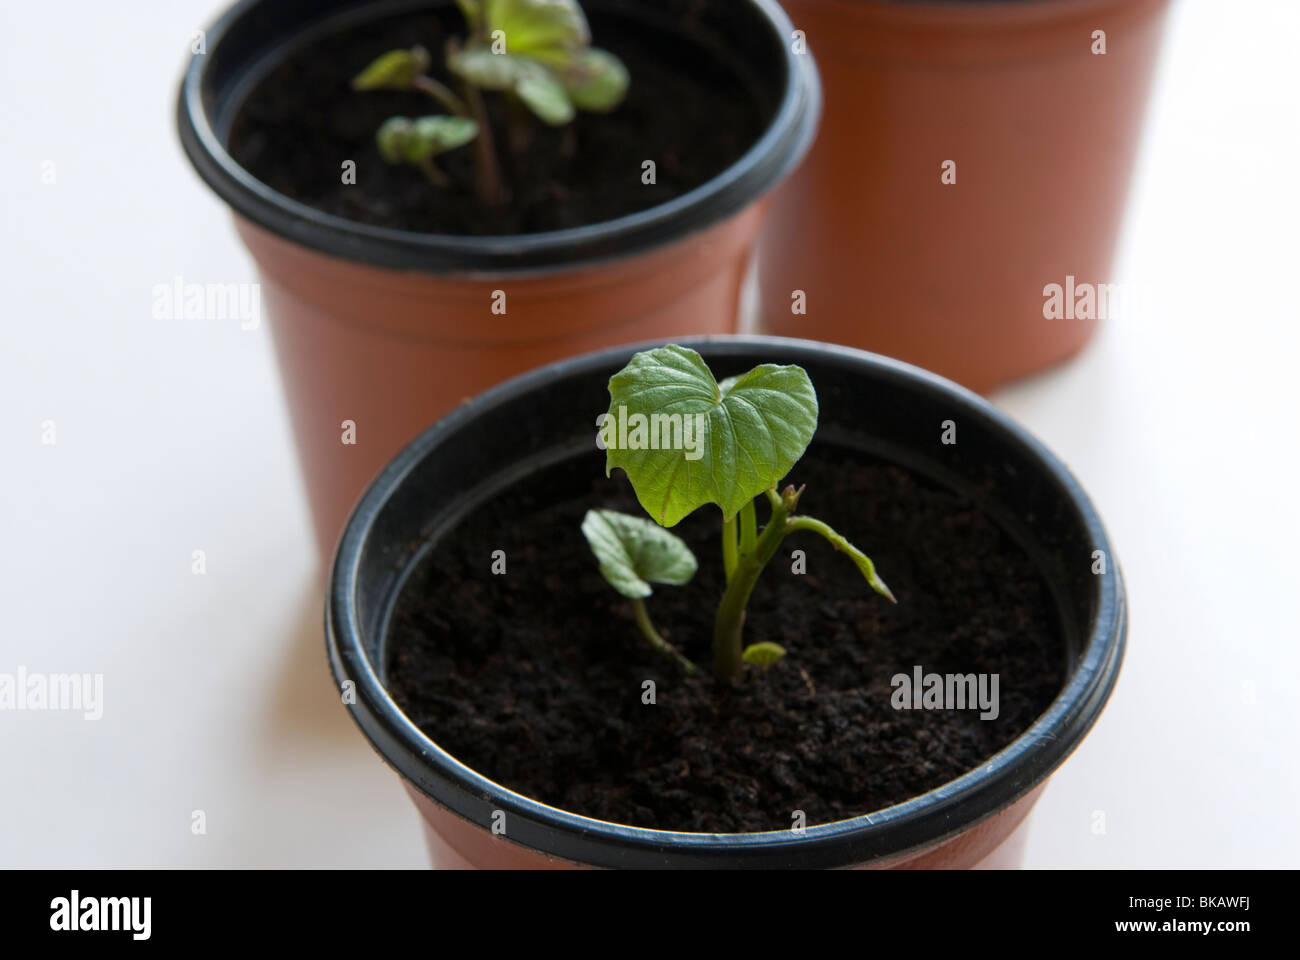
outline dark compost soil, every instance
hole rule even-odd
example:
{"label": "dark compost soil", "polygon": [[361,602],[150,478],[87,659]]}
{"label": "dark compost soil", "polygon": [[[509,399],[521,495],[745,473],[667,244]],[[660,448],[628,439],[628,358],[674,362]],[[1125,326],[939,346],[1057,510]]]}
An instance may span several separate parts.
{"label": "dark compost soil", "polygon": [[[518,484],[469,513],[414,569],[394,607],[386,642],[386,682],[406,715],[452,755],[498,783],[554,806],[601,819],[646,827],[715,833],[790,828],[793,811],[804,810],[809,825],[871,812],[937,787],[975,767],[1016,737],[1050,704],[1064,680],[1065,646],[1050,592],[1019,545],[965,499],[900,468],[815,446],[788,479],[808,485],[801,511],[827,521],[871,556],[900,601],[895,607],[869,590],[854,566],[818,537],[803,533],[787,539],[750,602],[746,642],[779,641],[789,654],[765,674],[750,672],[735,689],[714,683],[708,671],[712,615],[722,591],[718,511],[708,506],[675,527],[700,558],[700,571],[688,587],[658,587],[647,603],[660,632],[704,668],[688,678],[645,645],[625,601],[605,584],[578,528],[585,510],[601,506],[639,512],[623,473],[603,478],[603,455],[570,461]],[[917,665],[927,672],[1000,674],[1000,716],[986,722],[976,710],[894,710],[890,678]],[[792,573],[791,550],[806,551],[807,574]],[[490,573],[494,550],[506,552],[507,574]],[[656,681],[656,704],[641,701],[645,680]]]}
{"label": "dark compost soil", "polygon": [[[325,212],[373,225],[423,232],[471,235],[525,234],[598,223],[664,203],[708,181],[736,161],[758,139],[770,116],[752,80],[717,52],[701,48],[672,35],[611,17],[591,16],[594,42],[621,57],[633,78],[626,101],[610,115],[580,113],[567,132],[525,118],[534,140],[527,152],[517,157],[506,149],[507,102],[502,94],[486,93],[509,197],[503,210],[483,210],[474,195],[473,144],[441,156],[437,162],[454,183],[449,189],[436,188],[414,167],[385,164],[374,143],[375,130],[390,115],[417,116],[447,111],[425,95],[399,92],[354,92],[348,82],[372,59],[387,50],[422,45],[434,55],[433,75],[452,86],[456,83],[441,66],[446,37],[465,32],[452,7],[440,13],[396,16],[316,40],[293,52],[254,86],[232,123],[228,147],[235,160],[276,191]],[[643,163],[655,161],[657,183],[642,183]],[[356,162],[356,183],[343,184],[343,162]]]}

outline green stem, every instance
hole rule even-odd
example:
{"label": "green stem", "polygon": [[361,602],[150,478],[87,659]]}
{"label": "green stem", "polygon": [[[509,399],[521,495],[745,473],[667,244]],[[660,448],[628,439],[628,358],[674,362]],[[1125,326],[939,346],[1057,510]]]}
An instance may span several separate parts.
{"label": "green stem", "polygon": [[471,114],[478,126],[478,135],[475,140],[476,148],[476,188],[479,201],[486,209],[499,209],[505,202],[501,171],[487,109],[480,91],[467,81],[464,87]]}
{"label": "green stem", "polygon": [[425,75],[415,77],[411,84],[415,89],[435,99],[454,114],[463,117],[468,117],[472,115],[469,106],[450,89],[438,81]]}
{"label": "green stem", "polygon": [[429,181],[436,186],[444,189],[450,187],[450,180],[442,170],[438,168],[432,158],[426,158],[417,164],[418,168],[421,170]]}
{"label": "green stem", "polygon": [[731,582],[738,563],[737,548],[737,540],[736,519],[724,520],[722,530],[722,546],[724,570],[726,581]]}
{"label": "green stem", "polygon": [[807,531],[817,533],[833,545],[836,550],[846,553],[855,563],[873,590],[895,603],[897,601],[891,590],[879,576],[871,559],[824,522],[811,517],[802,516],[788,520],[786,524],[787,532]]}
{"label": "green stem", "polygon": [[[747,604],[762,572],[775,555],[786,535],[800,531],[814,532],[824,537],[838,550],[849,555],[874,590],[893,602],[897,602],[889,588],[878,575],[871,560],[824,522],[806,516],[792,517],[804,489],[788,486],[782,495],[774,487],[765,492],[772,507],[769,521],[756,541],[751,540],[752,547],[746,550],[746,526],[753,523],[753,503],[748,504],[748,520],[742,510],[740,514],[742,549],[740,555],[728,569],[728,583],[716,615],[713,646],[715,674],[722,680],[731,681],[740,675],[743,663],[743,646],[742,637]],[[724,563],[728,542],[735,549],[735,521],[724,525]]]}
{"label": "green stem", "polygon": [[656,630],[649,616],[648,611],[643,600],[639,598],[630,598],[633,608],[637,624],[644,636],[655,649],[674,660],[689,674],[694,672],[695,666],[660,635]]}
{"label": "green stem", "polygon": [[506,96],[507,140],[512,166],[518,176],[522,176],[526,160],[535,137],[535,130],[531,114],[518,96]]}
{"label": "green stem", "polygon": [[756,516],[754,501],[750,500],[739,512],[740,524],[740,554],[748,554],[753,552],[757,537]]}
{"label": "green stem", "polygon": [[772,505],[772,513],[766,526],[758,537],[753,550],[744,554],[739,558],[718,609],[715,621],[713,654],[715,674],[721,679],[731,681],[738,677],[742,668],[742,636],[747,604],[760,575],[775,554],[787,532],[788,512],[780,497],[768,495]]}

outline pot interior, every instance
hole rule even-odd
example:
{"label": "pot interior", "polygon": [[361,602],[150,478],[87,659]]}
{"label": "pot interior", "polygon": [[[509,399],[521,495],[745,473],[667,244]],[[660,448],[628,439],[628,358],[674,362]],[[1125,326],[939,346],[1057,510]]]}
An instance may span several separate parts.
{"label": "pot interior", "polygon": [[[423,45],[434,54],[434,74],[455,87],[441,62],[444,41],[465,36],[465,21],[451,0],[327,0],[314,5],[263,3],[232,23],[203,81],[214,132],[236,161],[278,192],[330,214],[387,228],[436,233],[517,234],[574,227],[638,213],[696,189],[740,160],[773,123],[789,83],[787,58],[771,30],[758,29],[757,9],[748,3],[648,3],[643,0],[589,0],[585,5],[595,45],[610,48],[627,61],[633,80],[627,100],[607,118],[580,114],[572,125],[582,134],[571,140],[533,120],[527,127],[533,140],[522,173],[501,156],[506,177],[557,177],[553,189],[565,195],[560,219],[540,218],[537,226],[515,220],[494,221],[502,212],[468,208],[462,218],[450,220],[438,213],[465,201],[458,190],[435,191],[410,169],[385,169],[373,147],[373,133],[388,116],[447,112],[418,93],[381,91],[357,94],[346,87],[350,75],[387,50]],[[473,148],[449,152],[438,161],[458,185],[473,181]],[[486,98],[500,152],[507,139],[503,98]],[[345,159],[359,165],[349,190],[340,186],[339,167]],[[511,198],[507,208],[538,202],[536,185]],[[555,160],[566,144],[580,144],[577,166]],[[574,212],[585,190],[604,200],[604,206]],[[641,164],[651,158],[660,166],[651,185],[640,180]],[[385,183],[385,191],[367,203],[376,183]]]}
{"label": "pot interior", "polygon": [[[220,55],[204,73],[204,94],[213,108],[213,126],[225,141],[231,121],[250,89],[278,65],[328,35],[354,31],[384,19],[426,12],[436,16],[449,35],[463,36],[465,23],[452,0],[293,0],[289,2],[244,4],[221,36]],[[681,64],[694,57],[707,58],[738,78],[771,118],[779,105],[789,80],[784,50],[751,3],[710,0],[585,0],[582,6],[591,26],[595,45],[600,46],[602,29],[644,32],[648,43],[666,44],[665,57]]]}
{"label": "pot interior", "polygon": [[[620,124],[581,114],[565,133],[541,126],[534,131],[546,165],[523,153],[502,166],[516,188],[503,207],[476,218],[465,177],[453,177],[455,215],[445,220],[417,175],[395,187],[373,173],[385,165],[374,146],[371,110],[390,116],[438,112],[408,93],[353,94],[346,80],[365,63],[349,64],[343,77],[303,71],[306,81],[287,80],[288,88],[306,97],[301,108],[264,103],[254,150],[277,167],[270,185],[232,156],[243,110],[263,81],[297,69],[294,57],[335,42],[343,34],[364,36],[384,22],[410,17],[435,26],[428,34],[464,34],[453,0],[331,0],[287,2],[241,0],[213,25],[187,70],[178,104],[178,128],[186,153],[206,182],[243,217],[294,242],[334,256],[397,269],[436,273],[550,271],[632,256],[699,232],[746,209],[787,175],[810,147],[820,114],[820,87],[812,57],[790,45],[791,23],[773,0],[589,0],[584,5],[598,47],[604,34],[624,41],[657,81],[632,84]],[[473,149],[441,155],[439,165],[470,169]],[[320,110],[323,120],[307,124],[285,144],[284,130]],[[500,135],[506,104],[488,98],[494,127]],[[286,188],[298,171],[310,178],[306,195]],[[340,163],[355,162],[355,178],[341,191]],[[658,180],[644,184],[645,160],[655,161]],[[371,38],[373,55],[392,48],[391,39]],[[704,92],[716,87],[725,94],[715,109]],[[517,223],[500,214],[532,206]],[[417,30],[410,42],[439,44]],[[320,150],[308,131],[327,131]]]}
{"label": "pot interior", "polygon": [[[1092,573],[1098,532],[1078,509],[1071,490],[1044,468],[1035,445],[1023,433],[1008,433],[1002,420],[989,419],[985,403],[972,395],[933,387],[939,379],[909,377],[900,365],[883,365],[868,375],[849,359],[856,352],[792,349],[783,358],[780,346],[748,347],[735,342],[697,344],[719,380],[765,362],[797,362],[807,370],[817,390],[821,409],[818,431],[807,457],[840,450],[894,463],[972,501],[1018,543],[1035,564],[1056,603],[1067,684],[1075,672],[1098,616],[1102,579]],[[575,460],[590,462],[595,448],[595,416],[608,408],[607,379],[623,365],[615,360],[605,366],[577,368],[533,384],[525,395],[494,394],[499,401],[482,406],[474,422],[436,433],[436,448],[415,460],[374,517],[359,568],[356,598],[368,660],[385,680],[387,625],[403,585],[421,560],[464,515],[531,474]],[[957,443],[943,444],[946,421],[953,421]],[[816,490],[809,490],[807,510],[816,516]]]}
{"label": "pot interior", "polygon": [[[821,410],[817,443],[893,462],[979,505],[1031,557],[1054,600],[1065,663],[1062,691],[1031,727],[995,755],[956,779],[876,813],[809,827],[805,832],[705,833],[642,829],[575,815],[515,793],[456,760],[429,739],[403,714],[384,685],[388,623],[403,584],[424,555],[474,507],[535,470],[593,456],[597,415],[608,408],[607,380],[642,346],[623,347],[554,364],[502,385],[457,410],[420,436],[379,475],[358,506],[341,542],[332,577],[328,615],[332,664],[337,678],[359,685],[354,715],[377,748],[416,788],[472,822],[487,825],[498,808],[510,811],[515,841],[555,856],[590,864],[846,866],[929,849],[1006,809],[1038,787],[1086,735],[1110,695],[1122,660],[1128,616],[1123,583],[1100,519],[1073,476],[1037,441],[977,395],[906,364],[847,348],[777,337],[688,338],[720,379],[766,362],[799,364],[807,370],[818,392]],[[942,443],[948,420],[956,427],[956,444]],[[1105,572],[1094,574],[1097,550],[1105,557]]]}

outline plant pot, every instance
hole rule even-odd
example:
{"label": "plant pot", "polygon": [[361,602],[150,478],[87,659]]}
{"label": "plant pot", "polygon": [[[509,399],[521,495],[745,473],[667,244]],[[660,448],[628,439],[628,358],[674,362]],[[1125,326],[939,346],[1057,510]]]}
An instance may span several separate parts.
{"label": "plant pot", "polygon": [[[955,3],[878,0],[786,0],[785,6],[819,61],[827,116],[808,161],[775,198],[759,244],[760,331],[773,334],[814,338],[869,349],[925,367],[982,392],[1065,360],[1085,345],[1097,327],[1099,308],[1062,311],[1067,319],[1046,319],[1047,285],[1108,283],[1168,0],[1045,0]],[[1096,30],[1105,31],[1106,53],[1092,53]],[[955,183],[943,182],[946,161],[954,162]]]}
{"label": "plant pot", "polygon": [[[760,130],[734,161],[704,183],[659,204],[601,222],[513,235],[469,236],[394,229],[323,212],[267,186],[232,158],[230,139],[252,88],[307,45],[415,11],[455,23],[452,0],[320,0],[312,3],[242,0],[206,32],[206,53],[194,56],[183,81],[178,107],[180,137],[189,158],[208,185],[233,208],[237,227],[257,265],[319,543],[327,556],[356,497],[381,466],[429,422],[494,383],[555,358],[630,340],[733,331],[741,286],[768,191],[798,163],[815,132],[820,100],[814,64],[789,50],[790,24],[773,0],[671,0],[586,0],[596,42],[613,28],[663,45],[663,58],[696,57],[748,89]],[[377,162],[357,167],[357,177],[402,176]],[[638,183],[643,171],[639,152],[629,181]],[[332,172],[341,169],[339,156],[320,157]],[[658,158],[659,144],[644,144],[645,159]],[[341,84],[356,65],[339,64]],[[323,176],[315,167],[303,179]]]}
{"label": "plant pot", "polygon": [[[1019,828],[1052,771],[1074,750],[1096,720],[1116,680],[1125,644],[1127,613],[1124,587],[1109,540],[1093,507],[1071,474],[1039,442],[978,396],[934,375],[892,360],[843,347],[766,337],[723,337],[688,340],[720,378],[764,362],[800,364],[813,379],[821,404],[820,428],[804,461],[825,451],[848,451],[903,468],[976,505],[972,508],[1015,540],[1043,585],[1051,630],[1029,638],[1058,660],[1057,682],[1042,701],[1046,706],[995,754],[979,758],[952,779],[880,810],[795,831],[704,833],[628,826],[579,815],[529,798],[461,762],[422,731],[396,703],[390,657],[402,595],[410,589],[412,571],[448,552],[458,524],[505,491],[524,491],[541,508],[562,495],[545,472],[596,457],[593,412],[607,409],[606,382],[639,348],[624,346],[553,364],[499,386],[440,420],[390,463],[364,495],[341,538],[326,602],[330,664],[356,722],[379,753],[402,776],[422,815],[434,865],[489,867],[627,866],[634,867],[964,867],[1014,861]],[[565,574],[563,587],[520,574],[525,592],[579,589]],[[914,603],[942,606],[948,597],[918,595],[904,584],[898,609]],[[956,444],[941,443],[946,420],[956,424]],[[889,578],[904,564],[896,558],[881,570]],[[502,600],[497,621],[517,608]],[[824,763],[839,766],[849,758],[827,755]],[[548,575],[559,556],[546,550]],[[835,523],[842,532],[870,525]],[[596,622],[599,643],[613,643]],[[533,673],[563,687],[539,666]],[[823,483],[821,506],[834,499]],[[898,559],[912,548],[898,543]],[[804,504],[817,499],[810,485]]]}

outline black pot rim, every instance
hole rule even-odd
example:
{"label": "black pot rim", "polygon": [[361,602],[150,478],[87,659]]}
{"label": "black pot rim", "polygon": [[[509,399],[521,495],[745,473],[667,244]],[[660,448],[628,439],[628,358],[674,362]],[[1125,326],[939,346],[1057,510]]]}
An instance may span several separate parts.
{"label": "black pot rim", "polygon": [[[793,171],[811,147],[819,122],[822,103],[820,81],[811,53],[794,54],[790,40],[794,26],[776,0],[745,0],[767,24],[784,53],[788,77],[781,103],[766,130],[737,161],[713,179],[669,202],[609,221],[574,228],[524,235],[476,236],[424,233],[372,226],[328,214],[276,192],[238,164],[228,153],[213,126],[214,106],[204,102],[205,71],[233,23],[267,0],[240,0],[224,12],[206,32],[207,54],[193,54],[182,79],[177,104],[177,125],[183,149],[202,179],[236,212],[266,230],[321,253],[374,266],[446,274],[539,274],[588,266],[645,253],[722,222],[749,206]],[[428,0],[393,0],[405,7],[428,5]]]}
{"label": "black pot rim", "polygon": [[814,359],[858,369],[889,382],[911,382],[942,395],[958,416],[979,419],[1003,432],[1029,452],[1067,495],[1088,529],[1093,543],[1112,560],[1111,576],[1100,578],[1100,603],[1083,643],[1076,671],[1043,715],[1006,748],[957,779],[902,803],[871,814],[809,827],[797,837],[789,830],[757,833],[709,834],[638,828],[596,820],[537,802],[493,782],[450,756],[407,719],[388,693],[366,655],[354,595],[360,566],[372,525],[390,495],[441,440],[490,410],[570,373],[618,368],[636,351],[662,345],[657,341],[602,350],[542,367],[497,386],[454,411],[422,433],[383,470],[362,497],[346,527],[335,556],[326,603],[327,647],[336,683],[353,682],[357,691],[352,716],[385,761],[428,797],[466,819],[487,827],[493,810],[506,811],[512,839],[547,855],[594,866],[839,867],[891,858],[934,845],[989,818],[1031,791],[1064,761],[1095,723],[1116,682],[1127,641],[1127,603],[1122,575],[1100,517],[1075,477],[1041,442],[983,398],[935,374],[895,360],[851,348],[803,340],[762,336],[688,337],[677,341],[711,358],[768,352],[785,364]]}

